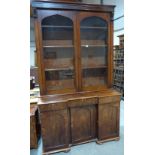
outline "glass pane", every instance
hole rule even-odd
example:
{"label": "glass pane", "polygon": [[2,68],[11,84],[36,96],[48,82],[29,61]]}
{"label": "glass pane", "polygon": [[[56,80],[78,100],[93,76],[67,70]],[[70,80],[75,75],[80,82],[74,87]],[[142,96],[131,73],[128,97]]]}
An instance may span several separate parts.
{"label": "glass pane", "polygon": [[107,57],[108,49],[107,45],[108,33],[108,26],[106,21],[99,17],[89,17],[87,18],[86,18],[80,23],[81,45],[82,65],[83,87],[102,86],[107,84]]}
{"label": "glass pane", "polygon": [[73,34],[73,23],[69,18],[59,15],[52,15],[54,16],[47,17],[42,20],[42,28],[43,46],[43,50],[44,64],[45,70],[46,86],[47,90],[56,90],[69,89],[73,89],[75,88],[74,83],[74,70],[73,59],[74,55]]}

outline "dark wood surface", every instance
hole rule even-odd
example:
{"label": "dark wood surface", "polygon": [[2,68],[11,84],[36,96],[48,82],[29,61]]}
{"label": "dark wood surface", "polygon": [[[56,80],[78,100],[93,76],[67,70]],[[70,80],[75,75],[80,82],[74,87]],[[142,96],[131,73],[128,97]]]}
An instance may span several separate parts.
{"label": "dark wood surface", "polygon": [[68,147],[69,145],[69,120],[68,113],[67,109],[60,109],[62,110],[48,111],[41,113],[41,127],[43,142],[44,142],[43,145],[44,152],[45,152],[57,149],[57,148],[61,149],[60,148]]}
{"label": "dark wood surface", "polygon": [[99,123],[98,134],[99,141],[100,140],[105,140],[110,138],[119,137],[119,112],[120,114],[119,107],[119,102],[115,102],[113,103],[109,103],[111,104],[106,103],[102,105],[102,104],[99,105],[98,110],[98,121],[102,123]]}
{"label": "dark wood surface", "polygon": [[119,137],[119,124],[120,102],[120,95],[117,91],[111,90],[101,92],[94,92],[80,93],[64,95],[50,95],[42,96],[39,100],[38,104],[40,113],[41,125],[43,141],[44,152],[60,150],[69,148],[72,145],[88,142],[94,140],[98,143],[102,143],[100,142],[105,141],[111,140],[111,138],[116,139]]}
{"label": "dark wood surface", "polygon": [[40,124],[38,116],[38,106],[35,104],[31,104],[30,107],[30,148],[35,148],[35,150],[38,146],[38,142],[40,135]]}
{"label": "dark wood surface", "polygon": [[115,96],[119,96],[121,94],[116,91],[112,89],[107,89],[109,90],[101,91],[96,91],[80,92],[72,93],[68,94],[64,94],[50,95],[44,95],[40,97],[38,103],[40,108],[42,104],[43,105],[46,104],[51,103],[49,104],[55,103],[59,103],[63,102],[72,101],[77,99],[81,99],[82,100],[87,98],[88,99],[94,97],[94,98],[97,97]]}
{"label": "dark wood surface", "polygon": [[[100,5],[86,4],[78,2],[59,2],[61,1],[54,2],[36,1],[31,3],[34,10],[36,43],[37,51],[37,59],[39,71],[39,79],[41,96],[38,103],[41,123],[41,127],[43,142],[43,154],[69,150],[70,146],[93,141],[100,143],[110,140],[114,140],[119,138],[119,127],[120,95],[117,91],[111,89],[113,77],[112,73],[113,71],[113,47],[112,49],[113,41],[113,18],[114,6],[106,5]],[[103,61],[92,57],[94,56],[89,53],[87,64],[81,59],[84,59],[82,49],[88,47],[103,47],[107,49],[100,52],[102,53],[107,52],[105,58],[107,63],[100,63]],[[55,70],[59,71],[63,70],[63,74],[70,77],[65,79],[65,75],[60,81],[59,76],[56,72],[54,76],[49,73],[44,73],[50,70],[55,71]],[[89,19],[89,17],[94,17],[98,20],[93,27],[89,22],[85,25],[80,25],[85,19]],[[58,52],[61,59],[56,59],[59,55],[48,53],[46,48],[51,48],[49,52]],[[101,26],[98,26],[98,21],[102,20]],[[87,69],[86,75],[83,75],[83,70]],[[92,49],[84,52],[91,52],[96,51]],[[65,74],[68,67],[71,71]],[[56,21],[57,16],[62,20]],[[98,30],[97,36],[94,30],[95,29]],[[88,29],[91,33],[84,31]],[[103,31],[102,36],[100,33],[102,29]],[[99,83],[100,79],[104,83]],[[68,55],[67,60],[64,56]],[[104,70],[96,70],[102,68]],[[90,69],[94,70],[90,73]],[[94,79],[93,73],[96,75]]]}
{"label": "dark wood surface", "polygon": [[59,1],[51,2],[49,1],[45,3],[45,1],[35,1],[33,2],[32,3],[32,7],[40,9],[48,9],[63,10],[67,10],[84,11],[90,11],[94,12],[92,11],[99,12],[106,12],[113,13],[114,11],[115,6],[113,5],[103,5],[93,4],[89,4],[78,2],[80,3],[76,2],[57,2]]}
{"label": "dark wood surface", "polygon": [[93,139],[96,137],[96,109],[95,105],[82,106],[78,106],[77,104],[77,106],[70,109],[71,123],[71,133],[72,137],[71,142],[72,144],[76,144],[82,142]]}
{"label": "dark wood surface", "polygon": [[[37,17],[35,20],[36,48],[37,46],[37,56],[39,72],[39,76],[40,90],[41,95],[50,94],[62,94],[67,93],[84,91],[99,90],[104,90],[112,87],[112,78],[113,63],[112,58],[113,60],[112,51],[113,49],[111,48],[112,44],[113,32],[113,23],[111,17],[114,7],[110,6],[91,5],[80,3],[75,3],[45,2],[33,2],[32,5],[36,10]],[[93,78],[83,79],[82,75],[81,44],[82,40],[82,44],[88,44],[98,46],[106,43],[103,43],[91,40],[89,42],[85,40],[80,39],[80,22],[84,19],[90,17],[94,17],[94,16],[100,18],[104,20],[108,23],[108,38],[107,42],[108,48],[108,56],[107,63],[108,61],[107,70],[107,82],[103,85],[96,83],[96,85],[91,86],[84,86],[85,82],[91,83],[92,79]],[[52,15],[61,16],[65,17],[73,22],[73,27],[68,26],[69,28],[73,28],[73,36],[72,40],[62,40],[58,41],[57,39],[49,41],[43,40],[42,31],[42,24],[41,26],[42,21],[48,17],[51,17]],[[51,67],[60,68],[64,68],[68,65],[72,67],[75,72],[74,77],[72,81],[58,81],[47,82],[45,76],[44,70]],[[60,47],[64,48],[69,47],[73,48],[74,57],[70,59],[61,59],[60,65],[54,61],[53,57],[51,60],[45,59],[44,60],[43,47],[49,45],[55,47]],[[71,36],[64,31],[59,34],[55,35],[52,33],[52,35],[48,35],[52,32],[44,34],[46,36],[55,36],[59,39],[62,35],[65,39]],[[55,85],[64,85],[63,89],[54,90],[54,86],[52,90],[49,86],[53,86],[55,82]],[[71,11],[72,5],[76,5],[76,9]],[[87,10],[80,8],[83,6],[88,6]],[[72,84],[69,88],[66,87],[69,82]],[[58,9],[55,5],[59,5],[62,9]],[[64,9],[64,5],[67,5],[68,10]],[[50,8],[45,9],[46,4]],[[78,8],[82,9],[81,11],[75,11],[79,9]],[[107,11],[107,8],[111,8],[111,10]],[[93,62],[92,58],[89,62]],[[90,9],[94,9],[94,13],[92,10]],[[92,66],[95,66],[94,62]],[[87,28],[92,28],[91,26]],[[96,63],[99,61],[95,61]],[[39,9],[38,7],[39,4]]]}

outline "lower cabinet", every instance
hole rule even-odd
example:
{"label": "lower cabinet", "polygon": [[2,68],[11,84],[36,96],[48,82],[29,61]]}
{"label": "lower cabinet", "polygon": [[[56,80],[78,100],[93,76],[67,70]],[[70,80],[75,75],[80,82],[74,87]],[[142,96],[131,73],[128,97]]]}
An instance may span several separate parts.
{"label": "lower cabinet", "polygon": [[43,143],[43,150],[44,154],[48,153],[52,153],[61,151],[65,151],[69,150],[70,146],[76,144],[88,142],[94,140],[98,143],[102,143],[106,141],[117,139],[119,138],[119,124],[120,102],[120,96],[118,95],[116,96],[110,96],[94,98],[87,98],[77,99],[69,101],[64,100],[64,102],[48,103],[39,105],[39,109],[41,122],[41,127]]}
{"label": "lower cabinet", "polygon": [[38,109],[37,105],[30,105],[30,148],[33,149],[37,149],[38,145],[38,141],[40,137],[40,124],[38,116]]}
{"label": "lower cabinet", "polygon": [[95,138],[96,136],[96,109],[95,105],[91,105],[89,106],[84,106],[71,108],[71,126],[71,130],[72,144],[74,144],[82,142],[88,141]]}
{"label": "lower cabinet", "polygon": [[46,111],[41,113],[41,126],[42,132],[43,144],[44,152],[46,152],[58,149],[65,148],[69,146],[69,123],[68,110],[66,109],[62,110],[52,111]]}

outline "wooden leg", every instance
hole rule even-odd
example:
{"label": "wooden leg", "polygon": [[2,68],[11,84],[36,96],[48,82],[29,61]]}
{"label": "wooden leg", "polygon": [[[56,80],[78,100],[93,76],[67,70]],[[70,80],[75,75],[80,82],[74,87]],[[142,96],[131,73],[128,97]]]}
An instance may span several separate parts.
{"label": "wooden leg", "polygon": [[60,149],[52,151],[42,153],[42,155],[52,155],[53,153],[64,152],[66,153],[70,151],[70,148],[63,148],[65,149]]}
{"label": "wooden leg", "polygon": [[104,140],[97,140],[96,142],[97,144],[101,144],[105,142],[112,141],[114,140],[117,141],[121,138],[119,137],[114,137],[116,138],[111,138]]}

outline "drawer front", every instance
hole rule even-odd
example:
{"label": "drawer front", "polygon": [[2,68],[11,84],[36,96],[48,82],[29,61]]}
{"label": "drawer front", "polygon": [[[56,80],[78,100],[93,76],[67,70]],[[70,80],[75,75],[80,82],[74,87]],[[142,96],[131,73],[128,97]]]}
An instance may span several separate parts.
{"label": "drawer front", "polygon": [[110,103],[116,102],[120,102],[120,96],[109,96],[105,97],[100,97],[99,100],[99,104]]}
{"label": "drawer front", "polygon": [[39,111],[42,112],[54,110],[62,110],[67,108],[67,103],[65,102],[61,102],[57,103],[53,103],[45,104],[46,105],[42,104],[44,105],[39,105]]}
{"label": "drawer front", "polygon": [[75,107],[86,106],[96,104],[98,103],[98,98],[83,98],[81,99],[77,99],[68,101],[68,107]]}

